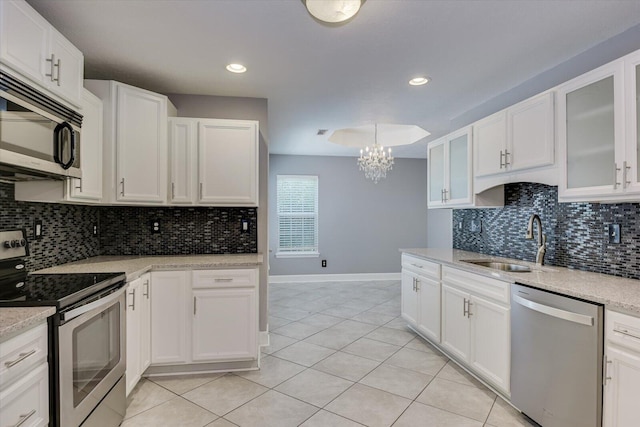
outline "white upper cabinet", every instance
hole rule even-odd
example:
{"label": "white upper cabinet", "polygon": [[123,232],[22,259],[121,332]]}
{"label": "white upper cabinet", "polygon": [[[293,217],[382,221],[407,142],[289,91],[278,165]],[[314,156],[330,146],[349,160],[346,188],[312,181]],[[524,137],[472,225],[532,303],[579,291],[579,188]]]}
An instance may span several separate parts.
{"label": "white upper cabinet", "polygon": [[227,205],[232,206],[257,206],[258,202],[258,124],[254,121],[222,120],[200,120],[199,125],[198,151],[199,193],[198,201],[203,204]]}
{"label": "white upper cabinet", "polygon": [[[558,92],[558,127],[560,166],[560,174],[559,197],[561,201],[613,200],[635,190],[631,182],[633,166],[637,163],[637,148],[631,153],[627,153],[625,141],[625,92],[629,92],[624,86],[625,60],[618,60],[583,75],[559,87]],[[635,97],[635,93],[626,95]]]}
{"label": "white upper cabinet", "polygon": [[84,67],[84,55],[23,0],[2,0],[0,4],[0,62],[38,85],[47,91],[76,107],[81,105],[82,86]]}
{"label": "white upper cabinet", "polygon": [[555,135],[554,92],[549,92],[534,97],[515,105],[507,110],[507,155],[505,161],[509,171],[514,171],[550,165],[554,164],[555,152]]}
{"label": "white upper cabinet", "polygon": [[174,204],[185,204],[227,206],[258,206],[258,121],[253,121],[171,117],[169,123],[170,145],[170,163],[169,203]]}
{"label": "white upper cabinet", "polygon": [[[626,138],[627,144],[625,148],[626,155],[623,161],[625,189],[627,193],[640,194],[640,50],[626,57],[625,64],[626,126]],[[634,200],[638,200],[637,196]]]}
{"label": "white upper cabinet", "polygon": [[82,129],[82,137],[80,155],[82,171],[82,179],[68,179],[68,186],[69,200],[79,200],[100,201],[102,194],[103,129],[103,106],[102,101],[86,89],[83,89],[82,100],[82,107],[80,111],[83,116]]}
{"label": "white upper cabinet", "polygon": [[428,199],[430,208],[441,207],[450,207],[469,206],[473,204],[472,178],[472,158],[471,127],[457,131],[429,144],[428,149],[428,170],[429,174]]}
{"label": "white upper cabinet", "polygon": [[473,124],[475,163],[475,178],[503,173],[507,173],[553,165],[555,157],[554,98],[553,92],[547,92],[526,100],[479,121]]}
{"label": "white upper cabinet", "polygon": [[505,171],[505,153],[507,142],[506,112],[502,111],[485,118],[473,124],[473,141],[475,156],[475,177],[500,173]]}
{"label": "white upper cabinet", "polygon": [[124,204],[158,204],[165,203],[167,199],[167,156],[168,100],[165,96],[114,81],[86,80],[85,86],[103,101],[104,115],[104,185],[103,194],[105,203]]}
{"label": "white upper cabinet", "polygon": [[197,122],[192,119],[173,117],[169,119],[169,160],[170,168],[169,203],[174,204],[189,204],[194,203],[197,184],[197,133],[198,129]]}

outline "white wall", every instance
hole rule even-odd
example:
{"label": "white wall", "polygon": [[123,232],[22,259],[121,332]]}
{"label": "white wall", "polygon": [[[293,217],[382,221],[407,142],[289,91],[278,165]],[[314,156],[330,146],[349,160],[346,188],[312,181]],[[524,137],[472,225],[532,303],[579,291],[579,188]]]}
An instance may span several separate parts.
{"label": "white wall", "polygon": [[[364,177],[353,157],[304,156],[272,155],[270,157],[269,191],[270,205],[269,217],[270,253],[270,275],[339,274],[370,273],[391,273],[400,271],[400,248],[427,247],[427,205],[426,196],[427,164],[425,159],[396,159],[395,165],[386,178],[375,184]],[[277,242],[276,175],[319,175],[319,250],[322,255],[318,258],[276,258]],[[328,263],[327,269],[321,267],[321,259],[326,259]],[[448,225],[449,235],[452,228]]]}

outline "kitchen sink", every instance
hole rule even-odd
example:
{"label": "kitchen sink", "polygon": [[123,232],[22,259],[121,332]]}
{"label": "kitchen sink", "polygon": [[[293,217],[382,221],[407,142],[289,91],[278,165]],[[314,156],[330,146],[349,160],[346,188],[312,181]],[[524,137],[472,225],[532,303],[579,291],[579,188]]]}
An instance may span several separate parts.
{"label": "kitchen sink", "polygon": [[476,265],[490,268],[507,272],[519,273],[522,272],[531,272],[531,269],[527,266],[518,264],[498,262],[489,260],[461,260],[464,262]]}

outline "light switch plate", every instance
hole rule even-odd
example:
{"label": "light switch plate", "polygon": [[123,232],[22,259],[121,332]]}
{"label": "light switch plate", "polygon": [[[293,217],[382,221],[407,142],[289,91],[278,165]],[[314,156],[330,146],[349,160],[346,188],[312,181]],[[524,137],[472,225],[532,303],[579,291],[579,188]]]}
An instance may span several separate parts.
{"label": "light switch plate", "polygon": [[620,244],[621,242],[620,228],[620,224],[610,224],[608,227],[608,240],[610,244]]}

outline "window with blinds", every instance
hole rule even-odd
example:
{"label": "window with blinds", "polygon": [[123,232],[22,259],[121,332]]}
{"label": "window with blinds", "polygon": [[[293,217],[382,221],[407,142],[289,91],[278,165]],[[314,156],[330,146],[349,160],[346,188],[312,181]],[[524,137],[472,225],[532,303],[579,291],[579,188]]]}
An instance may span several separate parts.
{"label": "window with blinds", "polygon": [[278,250],[276,256],[282,257],[309,256],[318,256],[318,176],[288,175],[277,175],[277,204],[278,226]]}

